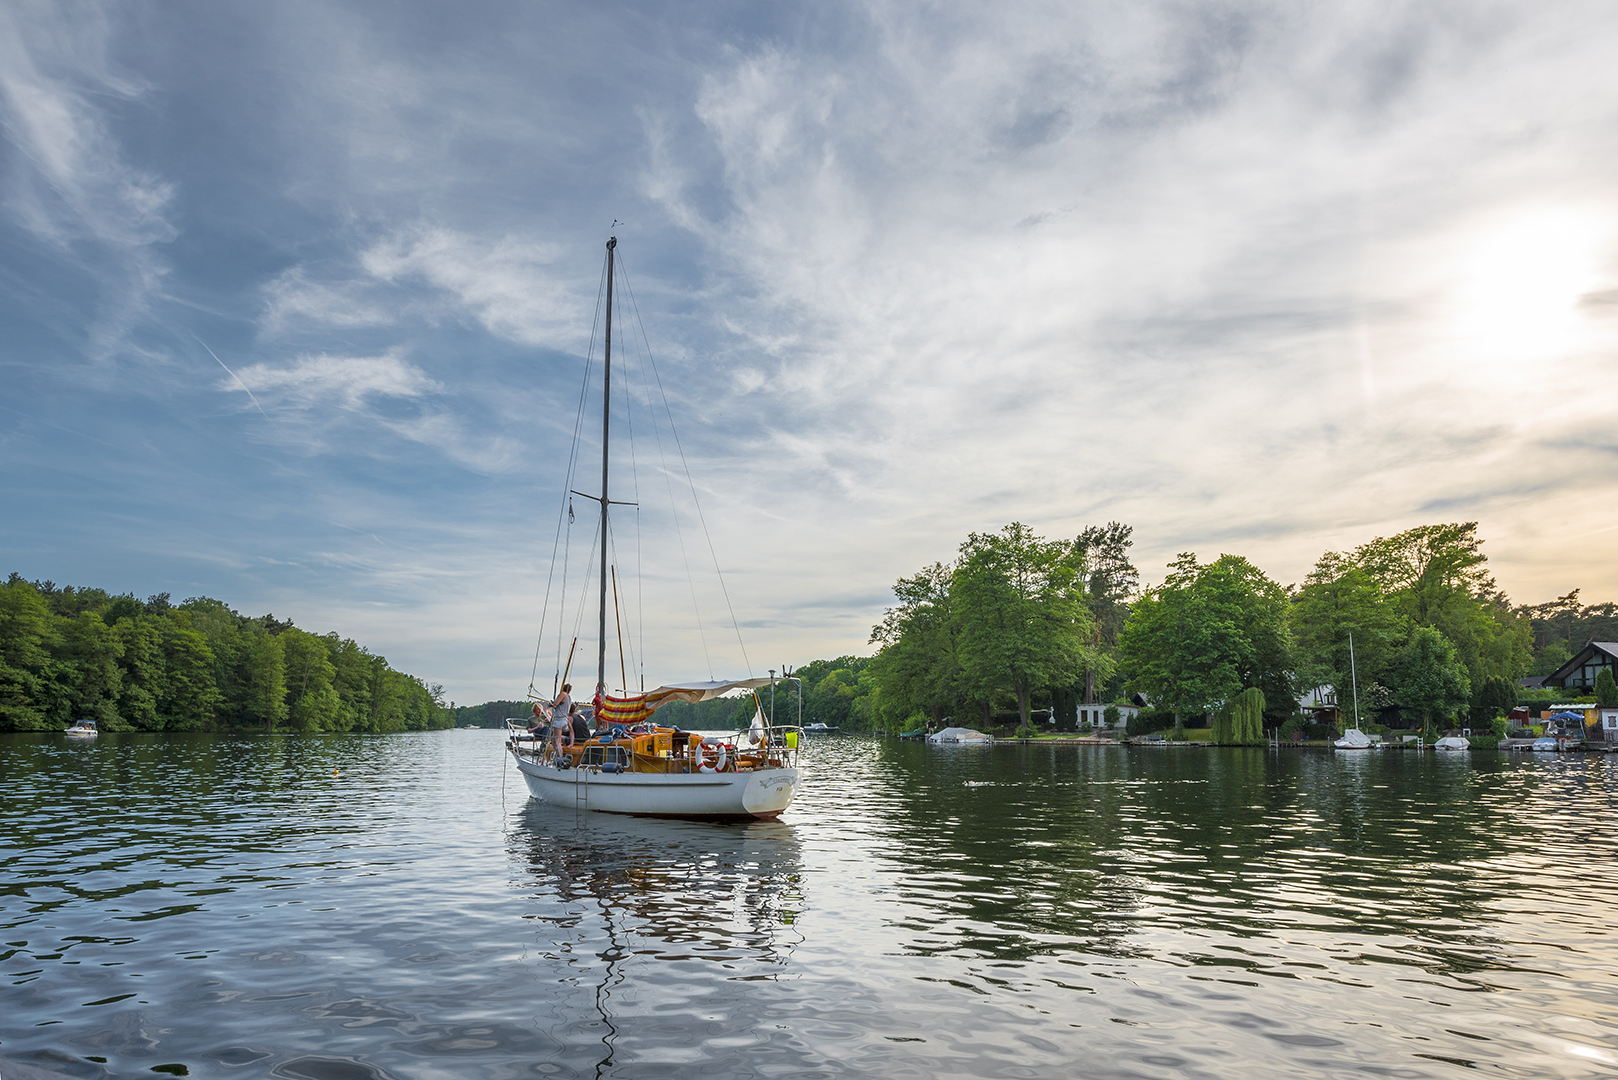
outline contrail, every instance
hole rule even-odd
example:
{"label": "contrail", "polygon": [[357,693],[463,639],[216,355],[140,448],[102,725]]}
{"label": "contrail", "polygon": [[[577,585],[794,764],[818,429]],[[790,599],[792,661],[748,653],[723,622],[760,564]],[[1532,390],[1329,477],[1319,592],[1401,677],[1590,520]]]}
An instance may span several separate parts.
{"label": "contrail", "polygon": [[193,332],[193,336],[227,373],[241,386],[260,413],[267,419],[269,418],[248,387],[213,351],[200,337]]}

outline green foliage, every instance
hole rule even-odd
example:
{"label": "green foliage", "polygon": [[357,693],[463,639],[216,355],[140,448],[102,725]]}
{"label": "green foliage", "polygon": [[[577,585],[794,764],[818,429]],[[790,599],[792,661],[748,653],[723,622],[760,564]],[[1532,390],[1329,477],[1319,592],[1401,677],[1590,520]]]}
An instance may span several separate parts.
{"label": "green foliage", "polygon": [[1263,692],[1257,687],[1249,687],[1241,692],[1232,702],[1215,712],[1211,733],[1211,740],[1221,745],[1257,745],[1263,742],[1263,718],[1265,699]]}
{"label": "green foliage", "polygon": [[919,710],[940,721],[947,712],[983,711],[986,718],[1007,695],[1016,699],[1019,727],[1029,727],[1034,694],[1048,693],[1059,715],[1066,718],[1078,701],[1073,688],[1084,678],[1105,680],[1113,668],[1093,614],[1084,576],[1115,601],[1130,580],[1117,563],[1128,543],[1126,526],[1111,526],[1081,551],[1074,542],[1045,540],[1015,521],[995,534],[970,534],[952,565],[937,563],[894,585],[899,605],[886,612],[883,622],[873,629],[871,641],[882,645],[868,672],[874,714],[893,726]]}
{"label": "green foliage", "polygon": [[1393,672],[1396,698],[1401,706],[1414,710],[1422,716],[1424,731],[1438,718],[1450,716],[1470,699],[1470,686],[1466,671],[1457,657],[1455,648],[1442,633],[1432,627],[1420,627],[1415,631],[1395,662]]}
{"label": "green foliage", "polygon": [[1171,729],[1176,726],[1176,716],[1173,711],[1148,708],[1142,708],[1128,720],[1125,729],[1126,735],[1133,737]]}
{"label": "green foliage", "polygon": [[0,588],[0,730],[51,730],[78,718],[96,719],[105,730],[201,730],[249,725],[271,730],[290,721],[302,731],[394,731],[448,726],[451,717],[441,706],[441,690],[396,671],[349,639],[310,635],[272,616],[245,618],[215,599],[194,597],[176,606],[165,593],[140,601],[131,596],[27,581],[14,573]]}
{"label": "green foliage", "polygon": [[1076,680],[1085,668],[1103,664],[1103,658],[1091,647],[1092,623],[1077,587],[1072,545],[1061,541],[1046,541],[1016,521],[997,534],[971,534],[963,545],[950,585],[962,673],[968,686],[982,698],[1006,688],[1016,694],[1022,727],[1030,724],[1030,694],[1035,688]]}
{"label": "green foliage", "polygon": [[1117,640],[1130,614],[1130,601],[1139,590],[1139,572],[1129,558],[1128,550],[1132,545],[1132,527],[1115,521],[1103,526],[1087,526],[1073,542],[1073,558],[1094,628],[1094,655],[1099,662],[1086,667],[1082,701],[1096,702],[1098,691],[1104,688],[1116,690],[1113,681]]}
{"label": "green foliage", "polygon": [[1469,711],[1469,718],[1474,726],[1483,726],[1512,709],[1516,705],[1518,688],[1514,683],[1500,676],[1491,676],[1475,686],[1473,698]]}
{"label": "green foliage", "polygon": [[18,581],[13,574],[13,580],[0,589],[0,730],[41,730],[59,726],[61,693],[57,680],[57,664],[52,653],[61,645],[58,627],[42,598],[28,583]]}
{"label": "green foliage", "polygon": [[1290,641],[1286,630],[1287,598],[1285,592],[1243,557],[1227,555],[1201,567],[1192,553],[1178,556],[1165,583],[1139,600],[1119,640],[1119,658],[1129,677],[1127,689],[1144,693],[1159,707],[1190,716],[1208,712],[1231,700],[1246,687],[1257,686],[1280,701],[1290,695],[1291,673]]}
{"label": "green foliage", "polygon": [[1108,704],[1103,711],[1103,719],[1106,726],[1110,728],[1116,726],[1120,717],[1120,711],[1115,704]]}
{"label": "green foliage", "polygon": [[953,616],[953,569],[936,562],[913,577],[900,579],[893,588],[900,605],[887,611],[881,624],[874,628],[869,641],[882,645],[873,664],[873,675],[884,697],[900,713],[924,712],[935,722],[952,709],[963,693],[965,680],[959,653],[959,622]]}
{"label": "green foliage", "polygon": [[1530,622],[1534,658],[1531,674],[1547,675],[1553,672],[1587,641],[1618,641],[1618,604],[1609,602],[1583,606],[1579,600],[1580,589],[1575,588],[1566,594],[1543,604],[1519,607],[1516,612]]}
{"label": "green foliage", "polygon": [[1602,668],[1598,673],[1594,685],[1594,692],[1598,703],[1605,708],[1618,707],[1618,681],[1615,677],[1611,668]]}
{"label": "green foliage", "polygon": [[1351,709],[1352,685],[1368,686],[1384,680],[1393,658],[1408,632],[1408,617],[1389,601],[1372,575],[1335,552],[1323,555],[1297,594],[1288,616],[1296,645],[1297,667],[1296,682],[1301,690],[1327,685],[1338,689],[1338,702]]}
{"label": "green foliage", "polygon": [[1451,642],[1473,682],[1497,675],[1514,681],[1526,672],[1531,662],[1531,627],[1527,619],[1512,610],[1486,569],[1476,522],[1423,525],[1388,538],[1378,538],[1354,551],[1352,562],[1367,572],[1413,627],[1437,628]]}

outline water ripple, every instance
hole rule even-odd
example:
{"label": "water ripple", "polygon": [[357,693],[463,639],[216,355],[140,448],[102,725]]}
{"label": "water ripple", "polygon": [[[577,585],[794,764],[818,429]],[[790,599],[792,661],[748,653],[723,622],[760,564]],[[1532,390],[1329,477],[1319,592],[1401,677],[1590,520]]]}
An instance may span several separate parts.
{"label": "water ripple", "polygon": [[86,747],[51,736],[1,736],[0,1055],[85,1075],[163,1072],[318,1080],[547,1076],[920,1076],[1269,1077],[1357,1073],[1417,1077],[1481,1067],[1510,1075],[1609,1076],[1618,1064],[1618,959],[1609,907],[1618,887],[1618,838],[1611,834],[1618,764],[1602,756],[1423,755],[1083,747],[938,748],[850,739],[816,740],[804,794],[784,821],[736,827],[618,819],[533,806],[502,760],[496,732],[450,732],[384,737],[105,736]]}

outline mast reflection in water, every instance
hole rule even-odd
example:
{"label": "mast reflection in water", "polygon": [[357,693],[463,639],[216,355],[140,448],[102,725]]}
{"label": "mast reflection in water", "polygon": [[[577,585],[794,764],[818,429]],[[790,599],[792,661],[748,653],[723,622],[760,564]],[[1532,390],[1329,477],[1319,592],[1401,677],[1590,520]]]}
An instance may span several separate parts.
{"label": "mast reflection in water", "polygon": [[544,980],[593,989],[603,1051],[597,1075],[610,1068],[619,1038],[650,1039],[649,1047],[691,1041],[652,1013],[639,1012],[647,996],[634,984],[640,975],[665,988],[680,965],[705,965],[706,1007],[727,1018],[745,1005],[747,983],[780,979],[801,936],[794,925],[801,906],[802,854],[794,825],[776,821],[730,826],[569,812],[531,802],[514,820],[506,842],[514,867],[513,887],[536,908],[523,916],[542,925],[532,942],[552,968]]}

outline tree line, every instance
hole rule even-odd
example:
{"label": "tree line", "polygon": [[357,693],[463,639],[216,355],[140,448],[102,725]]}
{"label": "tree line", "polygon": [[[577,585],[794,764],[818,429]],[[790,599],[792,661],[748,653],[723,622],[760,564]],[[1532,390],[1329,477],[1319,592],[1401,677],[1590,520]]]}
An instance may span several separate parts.
{"label": "tree line", "polygon": [[1519,697],[1516,679],[1582,646],[1585,631],[1606,629],[1614,606],[1579,607],[1576,590],[1553,605],[1514,607],[1489,574],[1476,522],[1424,525],[1344,551],[1323,553],[1302,585],[1282,586],[1245,558],[1227,554],[1205,564],[1186,552],[1171,562],[1163,584],[1142,590],[1129,554],[1133,529],[1117,522],[1087,529],[1073,540],[1047,540],[1016,521],[994,534],[969,534],[950,563],[937,562],[895,583],[895,604],[871,633],[879,651],[862,667],[849,709],[872,727],[903,728],[945,718],[994,725],[1015,708],[1014,721],[1026,730],[1038,705],[1070,720],[1078,703],[1113,701],[1126,694],[1144,694],[1159,726],[1201,718],[1230,741],[1251,741],[1297,712],[1299,694],[1317,687],[1334,687],[1344,712],[1352,712],[1355,684],[1362,716],[1427,725],[1463,716],[1484,727]]}
{"label": "tree line", "polygon": [[165,592],[142,600],[93,588],[58,587],[51,581],[27,581],[14,572],[0,588],[0,731],[57,730],[78,719],[91,719],[106,731],[294,730],[304,732],[392,732],[450,727],[454,716],[442,703],[442,687],[392,669],[385,659],[334,633],[316,636],[272,615],[245,617],[214,598],[197,597],[175,604]]}

